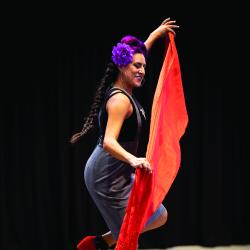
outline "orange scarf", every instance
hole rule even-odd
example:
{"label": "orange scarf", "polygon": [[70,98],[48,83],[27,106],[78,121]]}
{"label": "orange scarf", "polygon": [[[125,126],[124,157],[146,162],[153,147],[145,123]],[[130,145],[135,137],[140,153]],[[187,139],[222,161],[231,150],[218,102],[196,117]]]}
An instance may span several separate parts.
{"label": "orange scarf", "polygon": [[182,84],[181,74],[178,56],[174,40],[173,34],[169,32],[169,41],[163,64],[155,91],[152,107],[149,139],[147,147],[146,157],[150,163],[153,170],[153,174],[149,174],[145,171],[139,168],[136,170],[135,181],[129,198],[128,205],[115,250],[133,250],[137,249],[138,239],[140,233],[143,229],[145,224],[150,217],[156,210],[163,201],[177,174],[180,166],[181,158],[181,153],[179,141],[184,133],[188,123],[188,118]]}

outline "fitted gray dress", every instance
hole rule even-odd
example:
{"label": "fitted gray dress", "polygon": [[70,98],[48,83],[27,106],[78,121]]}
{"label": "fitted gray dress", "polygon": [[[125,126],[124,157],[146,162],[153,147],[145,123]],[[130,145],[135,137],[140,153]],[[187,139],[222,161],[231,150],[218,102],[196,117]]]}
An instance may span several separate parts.
{"label": "fitted gray dress", "polygon": [[[144,111],[136,99],[123,90],[116,88],[112,88],[106,92],[104,101],[99,113],[99,121],[100,137],[96,146],[89,158],[84,169],[84,179],[88,191],[104,219],[114,238],[117,240],[125,213],[129,197],[134,181],[135,169],[126,163],[115,158],[113,156],[103,149],[102,142],[107,120],[106,103],[111,96],[117,93],[122,93],[128,96],[133,106],[133,114],[124,122],[119,136],[118,141],[122,147],[132,154],[137,155],[138,142],[145,117]],[[148,224],[152,222],[167,209],[161,204],[157,211],[153,214],[147,223]]]}

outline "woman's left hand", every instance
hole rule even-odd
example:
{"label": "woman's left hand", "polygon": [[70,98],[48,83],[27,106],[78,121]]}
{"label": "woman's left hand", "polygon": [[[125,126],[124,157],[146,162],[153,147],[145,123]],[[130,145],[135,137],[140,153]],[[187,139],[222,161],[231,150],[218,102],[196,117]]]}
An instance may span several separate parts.
{"label": "woman's left hand", "polygon": [[178,27],[180,26],[176,25],[176,21],[169,18],[166,18],[161,24],[161,25],[152,32],[150,34],[144,43],[147,49],[147,50],[151,50],[150,49],[155,41],[160,38],[166,36],[170,31],[175,37],[176,35],[175,29],[180,28]]}
{"label": "woman's left hand", "polygon": [[164,20],[159,27],[154,30],[151,34],[152,35],[154,35],[155,39],[165,36],[168,32],[170,32],[174,34],[175,37],[176,35],[176,33],[174,29],[179,28],[179,27],[180,26],[176,25],[176,21],[174,20],[170,20],[172,19],[168,18]]}

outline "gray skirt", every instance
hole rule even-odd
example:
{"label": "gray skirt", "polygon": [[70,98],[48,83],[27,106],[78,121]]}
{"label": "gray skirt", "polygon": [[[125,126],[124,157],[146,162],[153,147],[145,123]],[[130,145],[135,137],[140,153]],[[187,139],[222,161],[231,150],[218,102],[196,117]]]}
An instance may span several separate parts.
{"label": "gray skirt", "polygon": [[[102,145],[98,144],[89,158],[84,169],[84,178],[87,189],[106,223],[114,238],[117,240],[125,213],[129,197],[134,181],[135,173],[135,169],[129,165],[115,158],[103,149]],[[162,204],[151,217],[146,224],[149,224],[159,217],[166,209]],[[135,142],[127,142],[125,143],[119,143],[129,152],[135,155]]]}

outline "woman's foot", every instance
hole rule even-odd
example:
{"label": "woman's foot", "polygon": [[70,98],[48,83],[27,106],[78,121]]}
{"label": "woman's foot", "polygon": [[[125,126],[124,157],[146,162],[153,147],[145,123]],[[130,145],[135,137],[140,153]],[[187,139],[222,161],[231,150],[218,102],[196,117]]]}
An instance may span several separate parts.
{"label": "woman's foot", "polygon": [[87,236],[81,240],[77,245],[77,249],[80,250],[97,250],[96,246],[95,241],[96,236]]}
{"label": "woman's foot", "polygon": [[77,248],[79,250],[106,250],[108,249],[108,245],[105,240],[104,240],[102,236],[87,236],[84,238],[78,243]]}

